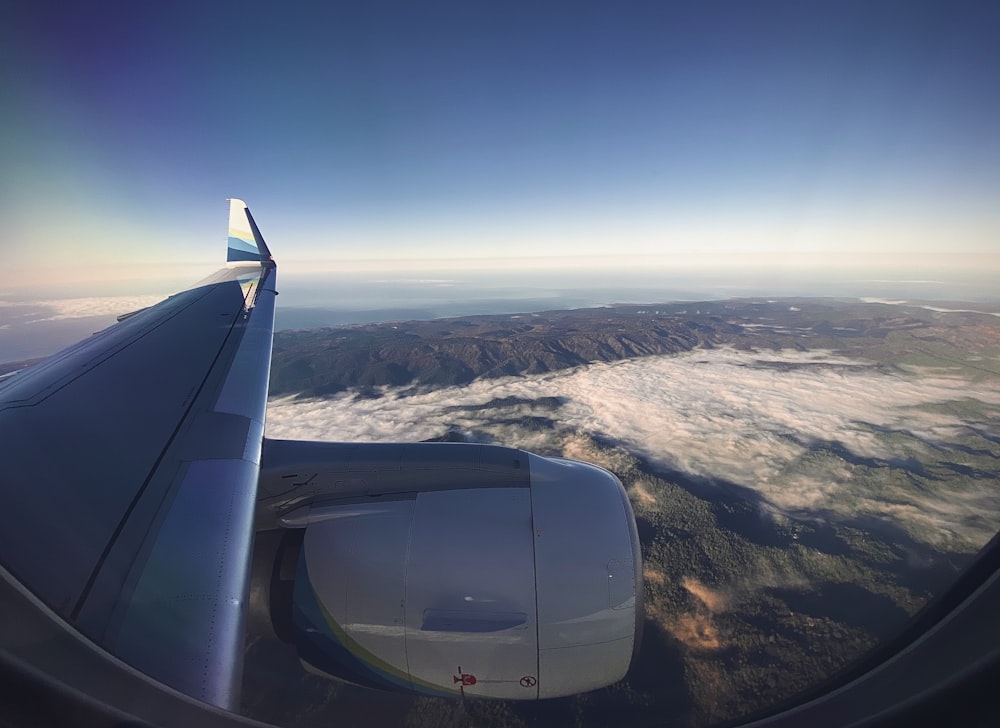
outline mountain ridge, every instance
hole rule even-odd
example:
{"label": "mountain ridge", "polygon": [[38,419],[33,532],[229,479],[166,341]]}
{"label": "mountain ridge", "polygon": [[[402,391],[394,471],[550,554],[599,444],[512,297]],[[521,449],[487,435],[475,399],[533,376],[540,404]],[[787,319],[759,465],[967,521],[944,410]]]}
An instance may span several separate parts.
{"label": "mountain ridge", "polygon": [[509,315],[480,315],[426,320],[347,325],[320,329],[280,331],[274,335],[270,395],[327,396],[353,388],[414,385],[431,386],[464,385],[477,379],[545,373],[592,363],[726,346],[742,349],[825,348],[856,351],[864,342],[923,330],[933,340],[945,316],[965,319],[979,314],[934,312],[921,307],[838,299],[736,299],[707,302],[616,306]]}

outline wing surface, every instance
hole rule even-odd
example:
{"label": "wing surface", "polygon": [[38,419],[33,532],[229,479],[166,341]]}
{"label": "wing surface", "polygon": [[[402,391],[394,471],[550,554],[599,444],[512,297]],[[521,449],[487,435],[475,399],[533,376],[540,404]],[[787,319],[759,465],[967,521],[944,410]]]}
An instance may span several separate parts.
{"label": "wing surface", "polygon": [[162,303],[123,318],[119,323],[0,383],[0,494],[0,554],[5,570],[68,623],[129,664],[188,695],[227,709],[238,707],[253,519],[271,353],[276,267],[243,201],[231,200],[228,267]]}

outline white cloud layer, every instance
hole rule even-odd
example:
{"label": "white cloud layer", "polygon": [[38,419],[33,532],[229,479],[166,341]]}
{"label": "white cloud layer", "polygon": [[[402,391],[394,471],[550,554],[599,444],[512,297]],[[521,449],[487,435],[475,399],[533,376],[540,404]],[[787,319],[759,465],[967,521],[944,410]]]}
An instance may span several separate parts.
{"label": "white cloud layer", "polygon": [[14,301],[0,300],[0,321],[4,318],[17,318],[19,324],[34,323],[67,319],[106,316],[117,316],[151,306],[163,300],[164,296],[150,295],[120,296]]}
{"label": "white cloud layer", "polygon": [[[612,438],[663,466],[703,478],[734,483],[755,490],[774,511],[796,514],[822,510],[871,515],[907,523],[912,534],[918,524],[936,530],[927,540],[970,534],[971,527],[977,540],[994,528],[1000,501],[992,479],[977,489],[952,492],[943,484],[932,498],[885,478],[872,480],[870,470],[856,467],[876,460],[929,462],[950,457],[935,447],[970,431],[957,416],[935,413],[919,407],[969,398],[1000,407],[1000,389],[951,375],[892,375],[827,351],[754,353],[721,349],[600,364],[545,375],[478,381],[469,385],[413,394],[405,388],[385,388],[380,399],[356,399],[350,392],[326,399],[273,398],[268,405],[267,436],[274,438],[356,441],[417,441],[436,437],[456,428],[514,446],[552,451],[552,432],[530,430],[515,422],[520,415],[552,416],[565,436],[577,432]],[[494,399],[560,397],[566,403],[555,413],[527,404],[495,409],[481,408]],[[825,443],[840,449],[838,454],[810,446]],[[999,422],[994,418],[978,427],[997,431]]]}

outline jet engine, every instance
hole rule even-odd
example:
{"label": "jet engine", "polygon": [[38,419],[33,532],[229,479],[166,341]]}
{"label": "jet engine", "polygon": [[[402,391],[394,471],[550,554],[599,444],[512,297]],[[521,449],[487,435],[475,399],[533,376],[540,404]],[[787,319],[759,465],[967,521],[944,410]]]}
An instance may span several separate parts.
{"label": "jet engine", "polygon": [[312,672],[362,685],[440,696],[527,699],[559,697],[602,687],[623,679],[638,648],[642,621],[642,567],[634,515],[619,479],[592,465],[497,446],[447,443],[389,444],[342,444],[265,440],[258,491],[258,531],[251,591],[251,620],[267,619],[278,636],[294,645],[303,664]]}

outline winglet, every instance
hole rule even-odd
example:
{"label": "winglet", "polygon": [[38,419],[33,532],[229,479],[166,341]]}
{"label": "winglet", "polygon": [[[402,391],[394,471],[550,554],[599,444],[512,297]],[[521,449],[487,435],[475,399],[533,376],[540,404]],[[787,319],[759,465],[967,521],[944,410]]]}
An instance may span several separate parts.
{"label": "winglet", "polygon": [[271,254],[245,202],[239,199],[230,198],[230,207],[227,262],[241,262],[248,261],[259,262],[263,264],[274,264]]}

